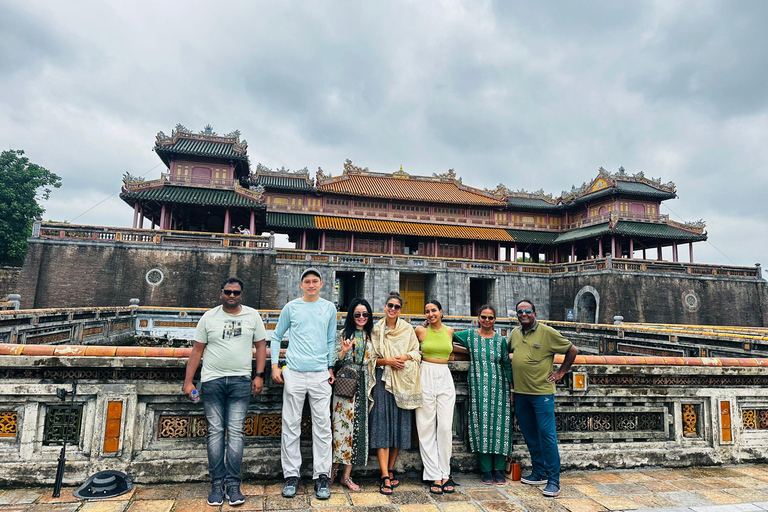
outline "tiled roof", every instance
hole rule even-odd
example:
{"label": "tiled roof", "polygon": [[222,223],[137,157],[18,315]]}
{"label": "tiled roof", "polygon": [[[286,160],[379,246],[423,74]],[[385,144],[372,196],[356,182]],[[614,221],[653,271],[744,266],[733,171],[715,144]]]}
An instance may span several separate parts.
{"label": "tiled roof", "polygon": [[322,192],[358,196],[408,200],[436,203],[447,203],[469,205],[504,206],[504,202],[494,198],[480,190],[458,184],[454,181],[445,181],[425,179],[404,178],[380,175],[358,174],[345,174],[339,177],[317,184],[316,189]]}
{"label": "tiled roof", "polygon": [[615,185],[604,188],[600,190],[582,195],[566,202],[570,205],[574,205],[595,200],[604,197],[612,195],[623,195],[636,196],[661,200],[671,199],[676,197],[676,193],[659,189],[643,182],[639,182],[616,180]]}
{"label": "tiled roof", "polygon": [[507,202],[508,207],[515,209],[530,210],[535,210],[558,211],[558,205],[549,202],[543,199],[531,197],[518,197],[510,196]]}
{"label": "tiled roof", "polygon": [[314,187],[307,182],[306,178],[302,177],[286,176],[278,176],[258,174],[253,181],[253,185],[261,185],[268,190],[272,189],[285,190],[314,191]]}
{"label": "tiled roof", "polygon": [[493,228],[403,222],[332,217],[315,216],[315,225],[318,229],[398,235],[409,235],[436,238],[448,238],[470,240],[488,240],[506,242],[515,242],[506,230]]}
{"label": "tiled roof", "polygon": [[156,143],[154,150],[159,154],[164,153],[189,155],[240,160],[247,160],[248,158],[246,151],[238,151],[234,150],[235,142],[211,141],[186,138],[182,136],[172,143]]}
{"label": "tiled roof", "polygon": [[506,229],[507,233],[514,239],[516,243],[521,244],[531,243],[536,244],[546,244],[544,245],[552,244],[558,236],[557,232],[536,231],[516,229]]}
{"label": "tiled roof", "polygon": [[613,230],[609,229],[609,224],[605,223],[574,230],[560,234],[554,242],[557,244],[575,241],[602,235],[607,234],[617,234],[639,238],[653,238],[678,241],[683,242],[689,242],[706,240],[706,235],[695,233],[666,224],[646,223],[619,221]]}
{"label": "tiled roof", "polygon": [[282,228],[305,229],[315,229],[315,216],[311,215],[306,215],[289,213],[269,212],[268,210],[266,217],[266,228]]}
{"label": "tiled roof", "polygon": [[121,193],[120,196],[123,200],[132,204],[137,200],[147,201],[152,200],[159,202],[204,205],[237,207],[256,208],[265,208],[265,205],[230,190],[221,190],[196,187],[162,186],[164,187]]}

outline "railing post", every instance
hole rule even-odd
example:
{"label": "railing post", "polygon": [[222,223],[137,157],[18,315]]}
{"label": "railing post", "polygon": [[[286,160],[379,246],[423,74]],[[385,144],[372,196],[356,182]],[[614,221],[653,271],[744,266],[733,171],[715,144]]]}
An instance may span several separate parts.
{"label": "railing post", "polygon": [[15,310],[19,310],[20,308],[20,294],[9,294],[8,297],[9,302],[14,305],[13,306],[14,311]]}

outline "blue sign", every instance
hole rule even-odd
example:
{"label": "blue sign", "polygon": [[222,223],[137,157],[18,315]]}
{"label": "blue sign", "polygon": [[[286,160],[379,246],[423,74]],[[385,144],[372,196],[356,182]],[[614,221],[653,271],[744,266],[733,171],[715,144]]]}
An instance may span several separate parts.
{"label": "blue sign", "polygon": [[566,312],[566,320],[569,321],[574,321],[575,319],[575,314],[573,309],[567,309]]}

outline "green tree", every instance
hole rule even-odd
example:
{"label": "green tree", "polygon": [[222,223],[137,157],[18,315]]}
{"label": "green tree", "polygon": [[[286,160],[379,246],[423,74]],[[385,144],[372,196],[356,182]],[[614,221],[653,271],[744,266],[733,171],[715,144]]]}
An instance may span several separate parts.
{"label": "green tree", "polygon": [[57,188],[61,187],[61,178],[50,171],[29,161],[22,150],[9,150],[0,152],[0,264],[21,265],[27,252],[27,241],[35,218],[41,216],[45,210],[40,204],[40,200],[48,200],[52,187]]}

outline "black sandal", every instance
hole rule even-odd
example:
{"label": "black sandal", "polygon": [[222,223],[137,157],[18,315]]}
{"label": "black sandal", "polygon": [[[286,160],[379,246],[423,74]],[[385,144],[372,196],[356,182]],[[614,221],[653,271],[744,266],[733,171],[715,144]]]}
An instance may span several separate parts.
{"label": "black sandal", "polygon": [[[380,478],[380,482],[379,491],[381,494],[389,496],[393,493],[393,488],[392,488],[390,479],[387,475],[387,477],[384,477]],[[387,485],[386,481],[390,481],[390,485]],[[388,492],[384,492],[387,491],[388,489]]]}
{"label": "black sandal", "polygon": [[389,471],[389,475],[390,483],[393,489],[399,486],[400,482],[396,475],[394,471],[392,470],[393,471]]}
{"label": "black sandal", "polygon": [[454,493],[455,491],[455,485],[456,485],[450,476],[446,481],[446,482],[442,484],[442,489],[443,493],[448,493],[446,494]]}
{"label": "black sandal", "polygon": [[436,483],[432,483],[430,486],[430,493],[438,495],[440,495],[444,493],[442,484]]}

